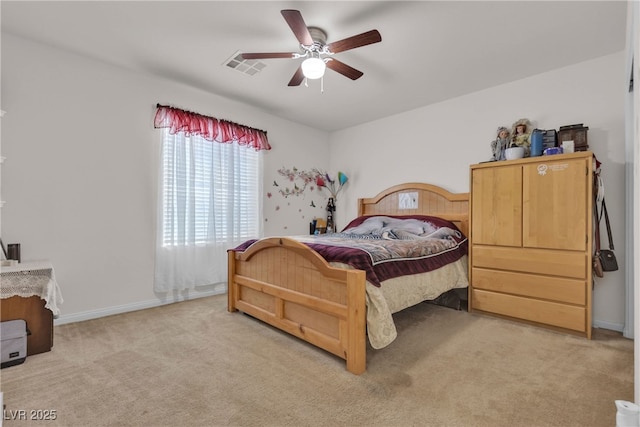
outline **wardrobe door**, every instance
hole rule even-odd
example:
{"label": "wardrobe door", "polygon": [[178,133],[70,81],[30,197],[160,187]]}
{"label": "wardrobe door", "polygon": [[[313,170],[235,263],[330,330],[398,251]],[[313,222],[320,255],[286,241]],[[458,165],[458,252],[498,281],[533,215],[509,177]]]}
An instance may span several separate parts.
{"label": "wardrobe door", "polygon": [[584,251],[588,244],[587,221],[590,214],[587,210],[590,206],[589,181],[590,176],[588,164],[588,159],[577,159],[555,160],[551,157],[538,163],[523,164],[523,247]]}
{"label": "wardrobe door", "polygon": [[471,217],[473,240],[474,244],[485,245],[511,246],[520,247],[522,243],[522,172],[521,165],[510,165],[476,169],[472,171],[472,208]]}

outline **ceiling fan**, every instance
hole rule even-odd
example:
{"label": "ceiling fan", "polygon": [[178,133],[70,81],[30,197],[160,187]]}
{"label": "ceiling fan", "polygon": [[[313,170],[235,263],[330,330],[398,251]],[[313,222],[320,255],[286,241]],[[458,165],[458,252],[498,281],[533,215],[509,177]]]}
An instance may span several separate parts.
{"label": "ceiling fan", "polygon": [[299,86],[304,79],[317,79],[323,77],[326,68],[331,69],[353,80],[360,78],[364,73],[332,57],[336,53],[380,42],[382,37],[377,30],[373,30],[327,44],[327,33],[318,27],[307,27],[299,10],[282,10],[281,13],[299,42],[302,53],[242,53],[242,58],[247,59],[289,58],[291,59],[306,58],[300,65],[289,82],[287,86]]}

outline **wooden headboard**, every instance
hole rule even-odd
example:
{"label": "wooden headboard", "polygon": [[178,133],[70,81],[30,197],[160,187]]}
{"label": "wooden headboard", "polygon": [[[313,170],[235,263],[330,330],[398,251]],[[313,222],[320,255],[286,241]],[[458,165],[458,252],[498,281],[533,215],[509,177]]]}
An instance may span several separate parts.
{"label": "wooden headboard", "polygon": [[427,215],[439,217],[453,222],[467,237],[469,230],[469,193],[452,193],[440,187],[424,183],[407,183],[394,186],[381,192],[373,198],[358,198],[358,216],[369,215]]}

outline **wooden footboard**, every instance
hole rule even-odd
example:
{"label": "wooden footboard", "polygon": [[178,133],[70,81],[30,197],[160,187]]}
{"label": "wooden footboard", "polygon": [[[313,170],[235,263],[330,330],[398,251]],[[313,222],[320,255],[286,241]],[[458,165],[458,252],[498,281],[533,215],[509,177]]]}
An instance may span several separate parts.
{"label": "wooden footboard", "polygon": [[355,374],[362,374],[366,368],[366,338],[365,271],[332,268],[322,257],[306,245],[284,237],[262,239],[244,252],[228,251],[228,311],[233,312],[239,310],[334,354],[346,360],[347,370]]}

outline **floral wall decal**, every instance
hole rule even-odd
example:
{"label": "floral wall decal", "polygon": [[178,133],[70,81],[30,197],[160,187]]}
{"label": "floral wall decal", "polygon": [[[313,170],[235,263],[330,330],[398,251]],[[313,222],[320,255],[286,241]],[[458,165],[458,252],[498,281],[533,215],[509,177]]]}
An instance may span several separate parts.
{"label": "floral wall decal", "polygon": [[[315,190],[314,184],[316,183],[316,178],[320,173],[316,168],[309,171],[299,170],[294,166],[292,169],[282,168],[277,171],[282,176],[286,177],[289,182],[293,184],[293,188],[289,187],[279,188],[279,193],[286,198],[290,196],[301,196],[308,188],[310,192]],[[279,187],[278,183],[274,180],[274,186]]]}
{"label": "floral wall decal", "polygon": [[[279,188],[279,193],[286,198],[290,196],[299,196],[303,194],[307,188],[311,191],[318,189],[326,189],[335,200],[337,195],[347,182],[348,178],[346,174],[342,172],[335,173],[331,172],[325,172],[314,168],[309,171],[299,170],[295,166],[291,169],[282,168],[278,170],[279,174],[287,178],[290,183],[293,183],[293,187]],[[280,187],[280,185],[274,180],[274,187]],[[299,185],[296,180],[300,181]],[[313,184],[317,184],[315,188]]]}
{"label": "floral wall decal", "polygon": [[[273,180],[272,186],[273,190],[267,192],[267,211],[276,212],[279,216],[286,215],[291,208],[296,209],[296,216],[302,220],[321,218],[327,216],[326,206],[328,197],[336,197],[348,180],[347,175],[342,172],[334,173],[315,168],[305,170],[295,167],[283,167],[277,170],[278,177]],[[280,194],[283,198],[288,199],[285,206],[277,201],[276,194]],[[286,224],[282,224],[282,230],[291,229]],[[288,221],[288,225],[294,225]],[[302,200],[296,202],[298,198]],[[304,198],[308,201],[303,202]]]}

